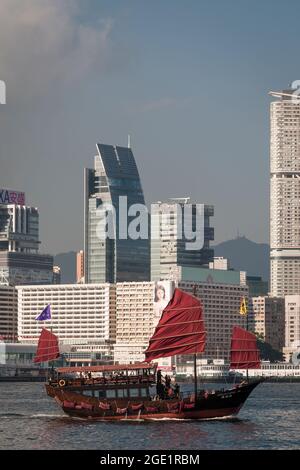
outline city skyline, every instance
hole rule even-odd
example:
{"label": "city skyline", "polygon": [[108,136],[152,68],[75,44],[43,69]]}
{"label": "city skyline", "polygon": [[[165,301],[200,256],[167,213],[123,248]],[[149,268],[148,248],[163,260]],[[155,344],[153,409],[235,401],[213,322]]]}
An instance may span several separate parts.
{"label": "city skyline", "polygon": [[[250,7],[244,2],[202,2],[190,9],[177,2],[143,6],[136,2],[97,2],[90,0],[80,5],[77,1],[69,2],[46,1],[43,6],[29,0],[23,8],[32,30],[40,23],[49,32],[34,40],[24,23],[24,16],[13,14],[18,2],[4,0],[0,5],[1,42],[6,53],[0,61],[1,78],[7,85],[7,103],[0,106],[0,156],[1,162],[0,185],[25,191],[34,206],[38,206],[41,214],[42,252],[56,253],[83,248],[83,221],[78,208],[82,208],[82,167],[88,167],[96,141],[113,142],[124,147],[130,133],[133,151],[137,156],[147,205],[156,200],[176,196],[180,187],[180,196],[191,195],[192,199],[215,205],[215,223],[216,243],[235,237],[237,230],[256,242],[268,242],[269,118],[269,90],[282,88],[298,78],[298,69],[292,54],[285,54],[278,68],[277,42],[287,50],[297,39],[297,15],[275,7],[277,2],[252,2]],[[300,6],[292,0],[291,10],[298,13]],[[39,52],[35,54],[35,43],[39,43]],[[59,33],[54,23],[62,26]],[[268,21],[272,6],[272,22]],[[26,64],[19,58],[26,55]],[[179,23],[182,33],[178,35]]]}

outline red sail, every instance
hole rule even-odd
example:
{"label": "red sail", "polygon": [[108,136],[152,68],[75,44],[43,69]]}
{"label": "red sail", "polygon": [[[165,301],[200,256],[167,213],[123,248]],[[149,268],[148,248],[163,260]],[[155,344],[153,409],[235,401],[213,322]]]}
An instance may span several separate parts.
{"label": "red sail", "polygon": [[162,357],[168,357],[180,354],[187,354],[200,353],[204,351],[205,345],[206,333],[204,329],[204,324],[202,307],[200,302],[197,298],[178,289],[175,289],[172,299],[164,310],[160,320],[150,341],[149,346],[145,353],[147,362]]}
{"label": "red sail", "polygon": [[252,333],[237,326],[234,326],[232,335],[231,344],[231,360],[230,369],[256,369],[261,367],[259,351],[257,347],[257,340],[256,336]]}
{"label": "red sail", "polygon": [[56,335],[46,329],[43,328],[39,339],[38,344],[36,355],[34,359],[34,363],[46,362],[52,360],[57,359],[60,354],[59,352],[58,339]]}

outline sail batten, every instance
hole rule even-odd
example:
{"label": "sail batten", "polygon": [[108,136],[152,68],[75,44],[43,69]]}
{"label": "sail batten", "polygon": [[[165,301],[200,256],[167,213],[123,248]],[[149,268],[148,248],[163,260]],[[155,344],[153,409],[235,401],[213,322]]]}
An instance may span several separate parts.
{"label": "sail batten", "polygon": [[[160,347],[160,348],[156,350],[154,349],[150,351],[152,352],[167,350],[170,350],[171,352],[172,346],[168,346],[170,347],[164,347],[166,348]],[[187,343],[183,346],[185,347],[198,345],[199,341],[191,343]],[[177,346],[173,346],[173,348],[177,348]]]}
{"label": "sail batten", "polygon": [[255,369],[260,368],[261,363],[259,351],[257,345],[257,340],[256,336],[252,333],[238,326],[234,326],[232,335],[231,344],[231,358],[230,369]]}
{"label": "sail batten", "polygon": [[206,334],[204,326],[203,313],[202,306],[199,300],[195,297],[178,289],[175,289],[172,299],[164,310],[153,335],[149,342],[149,346],[146,352],[146,360],[149,361],[163,357],[168,357],[180,354],[193,354],[203,352],[205,348]]}
{"label": "sail batten", "polygon": [[44,328],[43,328],[40,335],[37,348],[36,355],[34,358],[34,363],[46,362],[57,359],[60,356],[58,339],[56,335],[55,335],[50,331]]}

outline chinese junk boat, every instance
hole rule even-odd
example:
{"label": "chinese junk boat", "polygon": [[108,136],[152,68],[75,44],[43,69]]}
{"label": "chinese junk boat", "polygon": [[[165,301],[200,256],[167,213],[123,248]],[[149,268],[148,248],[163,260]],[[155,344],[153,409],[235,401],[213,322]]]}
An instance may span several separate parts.
{"label": "chinese junk boat", "polygon": [[[254,388],[259,384],[260,380],[246,381],[231,388],[214,391],[197,390],[196,354],[204,351],[206,335],[201,304],[197,298],[176,288],[172,299],[164,310],[147,349],[145,362],[126,365],[115,365],[84,367],[59,367],[46,385],[47,394],[54,399],[69,416],[83,418],[117,421],[121,420],[185,419],[207,419],[233,416],[237,414]],[[194,354],[195,374],[194,389],[192,393],[181,393],[178,386],[173,390],[169,382],[164,383],[160,372],[152,361],[161,357],[175,356],[179,354]],[[259,368],[260,364],[255,335],[241,328],[234,327],[231,345],[231,369]]]}

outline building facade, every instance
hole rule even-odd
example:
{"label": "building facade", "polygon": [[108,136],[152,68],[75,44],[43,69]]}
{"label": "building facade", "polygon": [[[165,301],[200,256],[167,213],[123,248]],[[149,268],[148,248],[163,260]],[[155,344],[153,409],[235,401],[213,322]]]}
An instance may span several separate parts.
{"label": "building facade", "polygon": [[[134,217],[130,215],[129,209],[134,205],[145,206],[144,196],[136,163],[131,148],[100,144],[96,144],[98,153],[95,157],[94,169],[85,169],[84,183],[85,205],[84,226],[85,282],[91,283],[100,282],[117,282],[149,280],[149,265],[150,261],[149,254],[149,241],[148,232],[146,239],[133,239],[128,236],[128,228]],[[104,219],[109,220],[110,229],[105,236],[106,226]],[[114,214],[106,215],[111,206],[114,210]]]}
{"label": "building facade", "polygon": [[248,307],[249,329],[260,336],[265,342],[271,345],[273,349],[282,352],[285,342],[285,302],[284,298],[279,298],[263,296],[259,296],[255,297],[250,297]]}
{"label": "building facade", "polygon": [[[42,325],[51,329],[58,336],[62,350],[68,353],[68,357],[71,362],[80,363],[90,362],[93,358],[98,361],[111,361],[116,334],[115,297],[115,286],[108,284],[68,284],[62,285],[18,286],[18,340],[23,343],[34,343],[38,341]],[[51,321],[41,322],[36,321],[35,317],[49,304],[51,305]]]}
{"label": "building facade", "polygon": [[[204,310],[205,325],[207,333],[207,344],[203,357],[211,359],[219,358],[229,360],[230,342],[233,325],[246,326],[246,319],[239,314],[241,298],[248,296],[248,289],[246,285],[241,285],[237,275],[235,283],[230,275],[230,283],[224,283],[227,272],[223,271],[223,282],[190,281],[182,279],[139,283],[119,283],[116,287],[116,312],[117,326],[116,330],[115,361],[119,363],[141,361],[145,359],[144,352],[149,345],[149,340],[152,335],[162,313],[172,296],[175,286],[187,292],[192,293],[201,299]],[[169,357],[163,362],[159,363],[162,368],[169,367],[173,364]],[[187,357],[179,358],[180,363],[186,362]]]}
{"label": "building facade", "polygon": [[246,276],[246,281],[249,288],[249,297],[267,296],[268,294],[268,282],[263,280],[262,277],[258,276]]}
{"label": "building facade", "polygon": [[4,190],[0,190],[0,285],[7,285],[52,283],[53,277],[53,257],[49,255],[43,255],[38,252],[40,244],[39,237],[39,213],[37,208],[33,207],[25,206],[25,194],[20,192]]}
{"label": "building facade", "polygon": [[115,362],[122,363],[143,361],[145,358],[144,353],[148,345],[149,340],[154,330],[154,294],[155,282],[129,282],[127,283],[117,283],[116,288],[116,343],[114,349],[114,358]]}
{"label": "building facade", "polygon": [[195,295],[201,300],[204,311],[204,317],[207,336],[207,342],[205,351],[202,358],[213,359],[220,359],[229,360],[230,356],[230,347],[232,330],[235,325],[245,328],[246,324],[245,316],[240,315],[239,311],[240,309],[241,298],[248,297],[248,286],[237,284],[208,283],[185,281],[183,280],[178,283],[179,288]]}
{"label": "building facade", "polygon": [[[156,281],[170,278],[170,274],[175,267],[180,266],[186,266],[197,267],[204,266],[208,267],[210,261],[213,261],[214,252],[210,245],[210,241],[214,239],[214,230],[210,225],[210,217],[214,215],[214,210],[213,206],[191,203],[189,198],[180,198],[176,199],[171,199],[167,202],[159,202],[152,205],[151,212],[151,280]],[[199,228],[203,239],[200,248],[192,249],[190,240],[184,228],[188,226],[194,232]],[[201,219],[203,222],[203,227],[197,227]],[[202,213],[198,213],[201,209]]]}
{"label": "building facade", "polygon": [[212,269],[230,270],[230,265],[229,260],[223,257],[215,257],[214,256],[213,261],[209,262],[209,268]]}
{"label": "building facade", "polygon": [[290,88],[281,92],[270,92],[270,94],[278,100],[271,102],[270,113],[271,120],[270,153],[270,236],[271,283],[270,288],[272,296],[282,297],[286,295],[296,294],[300,292],[300,101],[296,101],[293,94],[295,90]]}
{"label": "building facade", "polygon": [[18,305],[17,290],[12,286],[8,286],[0,285],[0,341],[17,341],[17,335]]}
{"label": "building facade", "polygon": [[290,295],[285,297],[285,345],[283,350],[285,358],[285,360],[289,362],[291,360],[294,353],[299,352],[300,354],[300,295]]}
{"label": "building facade", "polygon": [[3,251],[28,252],[30,253],[37,252],[39,248],[39,216],[38,209],[34,207],[30,207],[13,204],[6,205],[2,204],[0,206],[0,250]]}
{"label": "building facade", "polygon": [[53,280],[53,258],[51,255],[47,255],[36,253],[28,253],[4,251],[0,251],[0,285],[10,285],[12,286],[30,284],[52,284]]}

